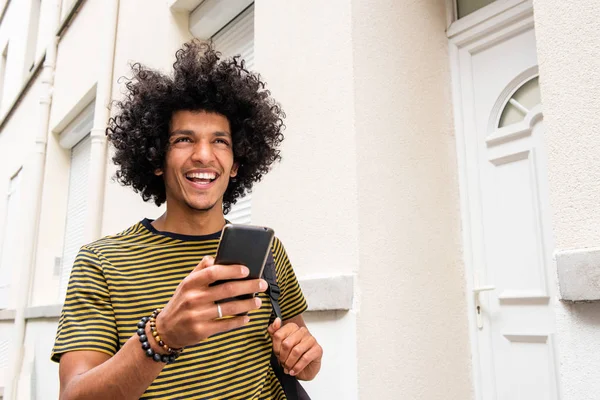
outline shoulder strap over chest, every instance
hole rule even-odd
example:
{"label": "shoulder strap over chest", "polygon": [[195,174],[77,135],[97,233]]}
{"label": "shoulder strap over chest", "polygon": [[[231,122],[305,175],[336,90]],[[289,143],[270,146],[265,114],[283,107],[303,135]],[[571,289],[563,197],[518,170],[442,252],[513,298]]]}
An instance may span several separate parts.
{"label": "shoulder strap over chest", "polygon": [[[281,384],[286,396],[287,400],[310,400],[310,397],[295,377],[285,374],[283,368],[280,364],[273,350],[271,353],[270,364],[277,378]],[[267,293],[270,299],[275,317],[279,317],[283,321],[282,315],[278,300],[280,295],[280,289],[277,283],[277,278],[275,261],[273,257],[272,251],[269,251],[268,258],[263,273],[263,278],[267,281],[268,285]]]}
{"label": "shoulder strap over chest", "polygon": [[278,300],[280,295],[280,289],[277,281],[276,268],[275,261],[273,257],[272,251],[269,251],[267,261],[263,273],[263,278],[267,281],[268,285],[267,293],[269,297],[276,317],[282,318],[282,315]]}

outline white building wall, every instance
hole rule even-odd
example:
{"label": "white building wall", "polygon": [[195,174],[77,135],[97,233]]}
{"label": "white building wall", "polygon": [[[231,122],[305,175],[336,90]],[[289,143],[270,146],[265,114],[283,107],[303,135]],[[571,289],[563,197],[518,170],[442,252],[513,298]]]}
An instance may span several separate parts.
{"label": "white building wall", "polygon": [[104,18],[96,18],[105,14],[104,0],[87,0],[77,16],[61,38],[58,46],[50,120],[44,176],[36,262],[36,268],[33,278],[33,286],[31,304],[35,306],[60,303],[64,300],[59,297],[59,269],[55,269],[56,259],[62,256],[66,217],[70,161],[70,150],[59,146],[60,133],[94,98],[102,62],[102,38]]}
{"label": "white building wall", "polygon": [[[253,192],[253,223],[272,226],[285,245],[299,278],[356,275],[353,310],[308,313],[305,319],[325,350],[322,372],[316,380],[305,384],[314,398],[470,398],[470,373],[463,272],[460,256],[458,201],[452,129],[447,49],[443,4],[434,0],[412,4],[381,0],[368,4],[338,0],[323,2],[285,2],[260,0],[255,6],[255,66],[287,113],[283,160]],[[54,260],[62,254],[69,171],[69,151],[58,144],[59,133],[78,112],[94,98],[102,63],[104,0],[86,0],[60,42],[47,152],[38,246],[30,307],[58,304],[58,277]],[[169,72],[179,45],[190,38],[186,13],[172,14],[167,3],[129,0],[120,2],[112,91],[117,100],[124,89],[118,78],[129,73],[128,63],[136,61]],[[56,398],[58,387],[57,366],[49,361],[50,346],[55,334],[57,317],[31,319],[27,325],[23,366],[20,377],[19,397]],[[108,152],[102,234],[112,234],[145,217],[156,217],[162,211],[111,180],[115,172]],[[28,140],[24,134],[17,138],[33,147],[38,96],[33,87],[5,126],[0,133],[0,150],[14,158],[25,157],[25,153],[4,150],[3,141],[16,139],[12,132],[31,132]],[[69,4],[62,4],[64,16]]]}
{"label": "white building wall", "polygon": [[0,98],[0,118],[4,116],[10,106],[15,100],[24,82],[25,62],[28,35],[28,24],[27,24],[30,7],[29,1],[11,1],[8,5],[6,13],[0,25],[0,54],[4,50],[8,42],[8,47],[7,62],[5,72],[3,89]]}
{"label": "white building wall", "polygon": [[[122,77],[131,77],[130,66],[131,62],[138,62],[168,73],[172,70],[175,52],[181,45],[192,37],[188,29],[188,15],[183,13],[173,14],[169,9],[167,2],[157,2],[150,4],[146,0],[121,1],[114,66],[113,81],[113,100],[121,99],[125,82],[118,80]],[[140,195],[135,193],[128,187],[123,187],[113,180],[116,169],[111,160],[112,151],[108,152],[105,192],[105,198],[102,227],[102,235],[114,234],[123,230],[145,217],[155,219],[164,212],[164,207],[158,208],[152,203],[143,202]],[[140,10],[143,10],[144,18],[140,18]]]}
{"label": "white building wall", "polygon": [[[282,149],[283,160],[253,191],[253,223],[272,226],[285,245],[297,275],[301,278],[313,276],[328,277],[344,274],[357,274],[359,253],[358,234],[356,147],[354,116],[351,20],[351,3],[341,0],[322,2],[300,2],[262,1],[255,4],[255,69],[260,72],[274,96],[282,105],[287,116]],[[339,311],[305,315],[310,328],[324,348],[323,368],[316,380],[305,384],[313,398],[357,399],[356,313]]]}
{"label": "white building wall", "polygon": [[[35,82],[21,101],[22,108],[18,109],[6,123],[2,129],[0,136],[0,224],[4,224],[5,211],[9,181],[19,168],[23,167],[34,148],[36,121],[40,91],[39,82]],[[12,282],[9,294],[8,308],[14,308],[16,303],[15,299],[18,288],[20,273],[20,265],[12,267]],[[27,194],[27,188],[30,171],[23,169],[20,178],[20,201],[25,202]],[[21,207],[19,216],[12,216],[23,222],[26,210]]]}
{"label": "white building wall", "polygon": [[323,372],[315,382],[307,385],[316,398],[336,395],[342,398],[425,398],[471,398],[471,390],[463,270],[460,254],[460,234],[451,109],[444,5],[433,1],[407,7],[399,2],[351,3],[336,1],[324,3],[285,4],[273,1],[256,4],[256,67],[286,111],[288,127],[283,149],[284,161],[256,188],[253,215],[258,222],[273,225],[287,247],[299,276],[358,273],[355,307],[351,312],[308,314],[310,326],[325,347]]}
{"label": "white building wall", "polygon": [[[540,80],[549,155],[549,172],[550,198],[553,209],[553,227],[557,251],[600,247],[600,209],[598,201],[600,192],[600,97],[597,92],[600,79],[600,34],[598,28],[600,12],[600,3],[594,0],[583,0],[576,2],[568,2],[557,0],[534,0],[537,44],[540,69]],[[563,400],[581,400],[597,398],[600,391],[600,381],[597,374],[600,369],[600,303],[578,304],[560,303],[557,307],[557,337],[563,395]]]}
{"label": "white building wall", "polygon": [[445,30],[446,16],[443,1],[398,2],[394,0],[352,1],[354,54],[355,114],[356,125],[360,247],[359,285],[361,293],[358,317],[358,373],[360,399],[472,399],[464,272],[461,254],[459,204],[455,143],[452,114],[448,46]]}

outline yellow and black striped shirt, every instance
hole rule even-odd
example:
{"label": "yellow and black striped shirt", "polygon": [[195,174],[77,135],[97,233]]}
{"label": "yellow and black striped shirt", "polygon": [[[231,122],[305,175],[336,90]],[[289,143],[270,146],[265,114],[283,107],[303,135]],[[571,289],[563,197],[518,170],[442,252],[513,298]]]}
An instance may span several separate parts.
{"label": "yellow and black striped shirt", "polygon": [[[137,322],[156,308],[164,307],[183,278],[187,276],[205,255],[215,256],[221,232],[205,236],[189,236],[157,231],[146,218],[120,234],[106,237],[81,248],[73,267],[51,358],[58,362],[62,354],[76,350],[92,350],[114,355],[135,332]],[[188,347],[174,363],[167,365],[141,398],[248,399],[284,399],[285,395],[270,366],[271,340],[267,330],[273,308],[267,295],[261,292],[262,308],[250,313],[250,323],[242,328],[213,336],[195,345]],[[272,248],[276,266],[277,281],[281,289],[280,304],[284,321],[306,311],[306,303],[287,255],[281,242],[275,238]]]}

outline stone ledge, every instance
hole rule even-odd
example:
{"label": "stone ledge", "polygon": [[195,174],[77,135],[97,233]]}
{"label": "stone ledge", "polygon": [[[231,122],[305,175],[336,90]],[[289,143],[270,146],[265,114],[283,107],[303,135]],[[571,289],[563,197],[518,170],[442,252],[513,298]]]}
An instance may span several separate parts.
{"label": "stone ledge", "polygon": [[168,6],[174,11],[185,11],[189,13],[199,6],[202,2],[204,0],[168,0]]}
{"label": "stone ledge", "polygon": [[558,282],[561,300],[576,302],[600,301],[600,248],[588,248],[557,252],[555,256],[556,260],[558,276]]}
{"label": "stone ledge", "polygon": [[348,310],[352,308],[354,297],[354,275],[334,275],[334,276],[308,277],[298,280],[308,304],[308,311],[325,311]]}
{"label": "stone ledge", "polygon": [[49,305],[29,307],[25,309],[25,319],[27,320],[31,319],[52,318],[59,318],[61,313],[62,308],[63,304],[53,304]]}
{"label": "stone ledge", "polygon": [[13,309],[2,309],[4,310],[0,310],[0,321],[13,321],[15,318],[16,311]]}

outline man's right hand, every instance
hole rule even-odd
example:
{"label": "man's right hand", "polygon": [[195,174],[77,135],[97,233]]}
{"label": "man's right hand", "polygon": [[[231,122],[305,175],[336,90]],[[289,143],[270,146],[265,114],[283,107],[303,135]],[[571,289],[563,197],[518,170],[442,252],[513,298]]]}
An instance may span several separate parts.
{"label": "man's right hand", "polygon": [[237,300],[220,303],[222,317],[233,317],[220,319],[216,302],[242,295],[263,292],[267,289],[267,282],[261,279],[232,281],[213,286],[208,285],[220,280],[239,279],[247,277],[249,272],[245,266],[239,265],[214,265],[214,258],[206,256],[198,265],[179,285],[172,297],[156,319],[156,328],[164,342],[172,348],[180,348],[195,344],[215,334],[244,326],[249,322],[249,316],[234,316],[261,308],[261,300],[257,297],[245,300]]}

